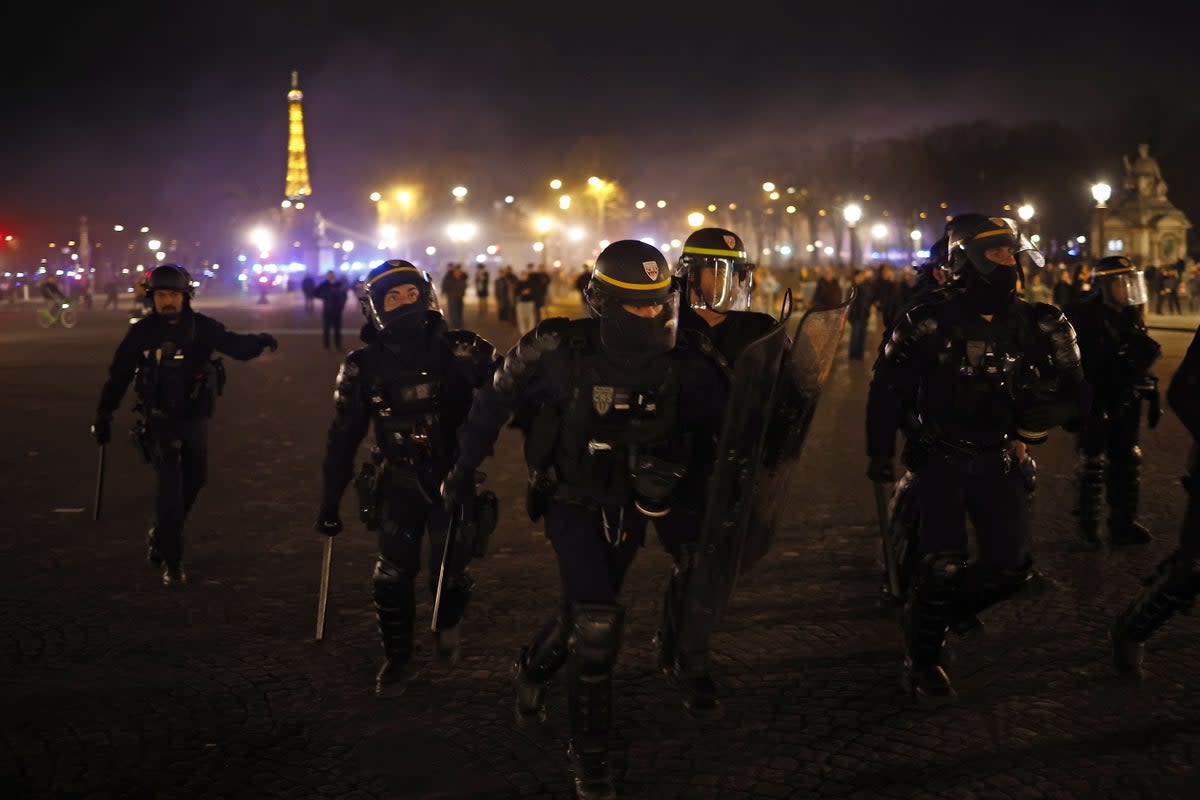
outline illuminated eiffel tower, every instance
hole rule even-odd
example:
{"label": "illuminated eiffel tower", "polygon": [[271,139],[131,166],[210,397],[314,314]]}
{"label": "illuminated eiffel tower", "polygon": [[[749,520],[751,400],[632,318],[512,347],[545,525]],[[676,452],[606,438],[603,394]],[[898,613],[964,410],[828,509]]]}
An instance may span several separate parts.
{"label": "illuminated eiffel tower", "polygon": [[285,251],[289,261],[304,264],[307,269],[323,269],[332,264],[332,256],[318,229],[317,221],[320,215],[311,207],[312,189],[309,172],[302,103],[303,93],[299,87],[298,72],[294,70],[291,74],[291,87],[287,94],[288,114],[287,164],[285,181],[284,198],[281,204],[281,225],[286,241]]}

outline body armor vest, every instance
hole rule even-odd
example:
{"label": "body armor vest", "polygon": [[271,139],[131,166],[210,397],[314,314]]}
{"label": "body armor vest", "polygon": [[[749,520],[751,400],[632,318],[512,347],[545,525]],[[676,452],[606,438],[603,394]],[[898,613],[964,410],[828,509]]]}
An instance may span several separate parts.
{"label": "body armor vest", "polygon": [[[626,495],[631,493],[639,455],[681,460],[672,450],[680,391],[677,366],[668,355],[653,359],[645,365],[632,368],[615,364],[600,352],[572,352],[570,396],[562,407],[557,442],[552,459],[559,482],[571,495],[598,496]],[[542,413],[555,414],[559,412],[546,407]]]}
{"label": "body armor vest", "polygon": [[444,384],[441,376],[422,370],[394,371],[385,381],[378,375],[367,391],[369,410],[375,421],[375,433],[377,445],[388,462],[395,465],[420,466],[449,459],[447,432],[442,430],[441,405]]}
{"label": "body armor vest", "polygon": [[223,365],[220,359],[204,360],[189,351],[195,339],[194,322],[190,320],[191,330],[180,330],[182,341],[164,340],[156,348],[145,353],[135,377],[135,390],[138,400],[137,411],[150,419],[210,418],[215,408],[215,401],[223,389],[225,377]]}

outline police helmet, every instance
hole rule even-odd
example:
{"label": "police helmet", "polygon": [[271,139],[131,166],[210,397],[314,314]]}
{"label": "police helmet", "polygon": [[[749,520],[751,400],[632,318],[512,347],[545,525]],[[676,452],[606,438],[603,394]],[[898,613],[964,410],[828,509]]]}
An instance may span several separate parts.
{"label": "police helmet", "polygon": [[1098,261],[1091,270],[1090,281],[1093,287],[1101,292],[1106,303],[1116,307],[1127,307],[1143,305],[1148,301],[1147,287],[1143,271],[1128,258],[1123,256],[1108,256]]}
{"label": "police helmet", "polygon": [[[379,331],[406,325],[410,322],[417,325],[424,320],[428,311],[441,313],[432,279],[428,273],[405,260],[393,259],[381,263],[369,272],[365,281],[360,301],[362,312],[369,322]],[[388,292],[408,286],[415,287],[415,296],[412,290],[402,291],[393,297],[393,303],[399,300],[400,304],[388,309]]]}
{"label": "police helmet", "polygon": [[146,285],[146,296],[152,296],[153,292],[161,290],[179,292],[189,299],[194,296],[194,287],[189,273],[181,265],[170,263],[157,266],[149,275]]}
{"label": "police helmet", "polygon": [[1011,248],[1018,271],[1027,271],[1031,268],[1044,266],[1044,256],[1019,232],[1016,224],[1012,219],[1003,217],[990,217],[978,214],[963,214],[951,220],[946,229],[949,268],[954,275],[959,276],[970,266],[980,275],[987,276],[1003,264],[989,258],[988,253],[1000,248]]}
{"label": "police helmet", "polygon": [[[597,257],[585,295],[589,315],[600,320],[602,344],[611,351],[625,355],[648,354],[669,350],[675,345],[679,292],[672,278],[666,258],[653,246],[637,240],[620,240],[609,245]],[[651,306],[660,307],[651,317],[625,308],[643,308]]]}
{"label": "police helmet", "polygon": [[[686,298],[693,308],[706,309],[720,313],[748,310],[751,302],[755,266],[749,259],[745,245],[735,233],[721,228],[710,227],[696,230],[685,241],[675,268],[675,275],[687,290]],[[703,288],[703,269],[711,269],[713,280],[709,286]]]}

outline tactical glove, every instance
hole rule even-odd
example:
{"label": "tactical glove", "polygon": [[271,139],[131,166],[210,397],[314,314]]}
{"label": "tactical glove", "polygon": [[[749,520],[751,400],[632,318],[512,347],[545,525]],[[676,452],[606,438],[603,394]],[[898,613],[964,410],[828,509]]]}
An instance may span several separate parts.
{"label": "tactical glove", "polygon": [[471,502],[474,496],[475,484],[475,475],[474,470],[468,470],[456,463],[451,469],[441,484],[440,491],[445,507],[449,510],[466,505]]}
{"label": "tactical glove", "polygon": [[876,483],[894,483],[896,479],[894,466],[892,457],[888,456],[871,456],[869,462],[866,474],[869,479]]}
{"label": "tactical glove", "polygon": [[335,509],[322,508],[319,512],[313,530],[331,537],[335,536],[342,531],[343,527],[338,511]]}
{"label": "tactical glove", "polygon": [[1048,438],[1048,431],[1059,423],[1060,410],[1052,405],[1040,405],[1030,407],[1020,412],[1017,428],[1017,438],[1028,444],[1040,444]]}
{"label": "tactical glove", "polygon": [[278,348],[278,340],[270,334],[264,332],[257,335],[259,341],[262,345],[264,349],[269,349],[274,353]]}
{"label": "tactical glove", "polygon": [[92,425],[90,430],[92,435],[99,445],[106,445],[111,439],[111,416],[105,415],[98,415]]}

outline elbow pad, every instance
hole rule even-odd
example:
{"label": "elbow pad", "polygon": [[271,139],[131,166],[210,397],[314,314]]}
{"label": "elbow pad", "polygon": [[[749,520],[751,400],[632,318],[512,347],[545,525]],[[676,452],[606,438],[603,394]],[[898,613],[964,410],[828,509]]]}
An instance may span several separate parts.
{"label": "elbow pad", "polygon": [[1062,312],[1057,307],[1039,302],[1035,307],[1035,317],[1038,329],[1050,339],[1050,354],[1053,365],[1063,373],[1082,378],[1081,356],[1077,341],[1075,330]]}
{"label": "elbow pad", "polygon": [[570,321],[565,318],[553,318],[541,322],[535,329],[524,335],[506,355],[500,368],[496,371],[493,381],[494,388],[500,396],[512,396],[519,393],[534,373],[544,355],[558,349],[566,338],[566,328]]}

